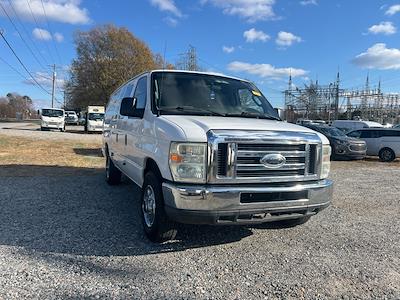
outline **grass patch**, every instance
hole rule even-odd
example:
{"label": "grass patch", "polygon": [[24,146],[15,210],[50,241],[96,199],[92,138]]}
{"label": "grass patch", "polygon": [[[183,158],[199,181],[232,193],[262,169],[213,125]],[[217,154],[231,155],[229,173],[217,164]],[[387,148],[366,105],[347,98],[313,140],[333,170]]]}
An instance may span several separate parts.
{"label": "grass patch", "polygon": [[[26,176],[26,172],[20,166],[30,166],[30,169],[36,171],[33,173],[40,173],[40,167],[50,170],[69,170],[68,174],[74,173],[74,170],[79,171],[79,169],[94,170],[103,168],[105,163],[104,159],[101,155],[101,143],[92,142],[56,141],[36,140],[29,138],[15,137],[0,135],[0,176]],[[31,173],[31,176],[35,175]]]}

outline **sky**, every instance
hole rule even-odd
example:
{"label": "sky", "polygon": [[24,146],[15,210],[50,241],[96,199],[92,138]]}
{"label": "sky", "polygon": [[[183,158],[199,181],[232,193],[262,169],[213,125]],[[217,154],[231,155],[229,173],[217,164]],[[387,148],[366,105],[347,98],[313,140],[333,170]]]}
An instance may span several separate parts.
{"label": "sky", "polygon": [[[328,84],[334,81],[339,70],[341,87],[350,89],[363,88],[368,73],[371,87],[376,86],[380,80],[384,92],[400,92],[400,1],[384,0],[238,0],[21,0],[0,0],[0,28],[5,38],[26,68],[22,66],[0,35],[0,96],[5,96],[9,91],[31,96],[38,108],[51,105],[51,65],[56,64],[56,106],[61,106],[63,85],[68,76],[68,68],[75,56],[74,34],[77,30],[86,31],[98,25],[110,23],[128,28],[134,35],[145,42],[153,52],[162,54],[168,62],[175,63],[190,44],[195,47],[202,69],[252,80],[275,107],[282,107],[284,103],[283,90],[287,88],[289,73],[293,78],[294,85],[300,87],[315,79],[321,84]],[[34,80],[41,85],[43,89],[33,84]]]}

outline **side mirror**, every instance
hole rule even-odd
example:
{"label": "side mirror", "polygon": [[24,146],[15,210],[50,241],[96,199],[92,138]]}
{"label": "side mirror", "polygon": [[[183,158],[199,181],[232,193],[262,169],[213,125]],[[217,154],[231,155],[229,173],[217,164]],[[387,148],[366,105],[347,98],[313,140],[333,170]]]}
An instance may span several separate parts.
{"label": "side mirror", "polygon": [[274,108],[274,109],[276,113],[282,121],[283,119],[284,121],[284,113],[283,109],[278,108]]}
{"label": "side mirror", "polygon": [[136,107],[136,98],[132,97],[126,97],[122,99],[121,104],[120,111],[120,115],[125,116],[136,116],[136,111],[135,113]]}

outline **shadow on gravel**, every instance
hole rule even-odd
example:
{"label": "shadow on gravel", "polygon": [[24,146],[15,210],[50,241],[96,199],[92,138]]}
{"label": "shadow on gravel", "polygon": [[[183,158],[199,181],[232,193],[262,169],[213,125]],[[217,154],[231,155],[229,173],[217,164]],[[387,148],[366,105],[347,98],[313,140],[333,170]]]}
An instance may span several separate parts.
{"label": "shadow on gravel", "polygon": [[74,153],[78,155],[87,156],[96,157],[100,157],[104,156],[102,154],[101,148],[73,148]]}
{"label": "shadow on gravel", "polygon": [[13,127],[2,127],[2,129],[7,130],[12,130],[27,131],[40,131],[40,128],[29,128]]}
{"label": "shadow on gravel", "polygon": [[20,246],[28,250],[33,250],[48,254],[63,253],[90,256],[130,256],[181,251],[188,249],[235,242],[253,234],[251,229],[239,226],[225,227],[197,226],[182,225],[178,240],[160,245],[149,242],[143,233],[139,212],[138,197],[140,193],[140,189],[129,181],[125,180],[118,186],[109,186],[104,182],[103,170],[97,169],[52,166],[36,166],[16,165],[7,167],[9,172],[7,176],[0,176],[0,245]]}

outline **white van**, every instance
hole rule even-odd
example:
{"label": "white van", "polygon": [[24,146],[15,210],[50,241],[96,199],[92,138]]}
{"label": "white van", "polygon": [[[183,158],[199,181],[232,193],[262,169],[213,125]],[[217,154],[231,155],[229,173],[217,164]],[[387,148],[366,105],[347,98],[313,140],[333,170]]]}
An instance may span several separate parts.
{"label": "white van", "polygon": [[44,131],[44,130],[57,129],[61,131],[65,131],[65,113],[63,109],[53,108],[43,108],[41,111],[41,130]]}
{"label": "white van", "polygon": [[369,128],[367,129],[361,129],[349,132],[347,135],[351,137],[359,138],[365,141],[367,145],[367,155],[375,156],[379,156],[382,161],[388,162],[393,161],[396,157],[400,157],[400,129],[374,128]]}
{"label": "white van", "polygon": [[119,184],[122,172],[142,189],[142,193],[127,195],[140,201],[140,212],[145,233],[152,241],[161,241],[174,238],[177,228],[176,223],[227,225],[232,224],[249,224],[279,221],[292,226],[304,223],[312,216],[329,205],[332,197],[332,181],[328,179],[331,149],[328,139],[323,135],[305,127],[282,122],[269,102],[251,82],[219,74],[171,70],[157,70],[141,74],[125,83],[111,95],[105,115],[103,152],[106,158],[106,179],[109,184]]}
{"label": "white van", "polygon": [[88,106],[86,115],[85,130],[87,132],[102,132],[103,130],[104,120],[104,116],[105,110],[104,106]]}
{"label": "white van", "polygon": [[332,122],[332,126],[342,130],[342,131],[347,132],[353,130],[364,128],[383,128],[383,125],[379,123],[370,121],[347,120],[346,120],[336,120]]}

